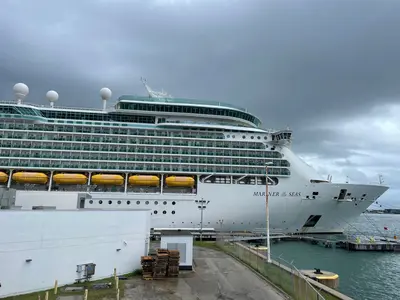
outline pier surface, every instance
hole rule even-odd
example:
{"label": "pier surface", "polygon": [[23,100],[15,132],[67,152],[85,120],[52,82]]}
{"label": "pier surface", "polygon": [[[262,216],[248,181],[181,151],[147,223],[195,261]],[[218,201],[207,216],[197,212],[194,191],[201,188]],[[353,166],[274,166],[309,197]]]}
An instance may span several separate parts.
{"label": "pier surface", "polygon": [[182,272],[178,278],[168,278],[160,280],[153,280],[147,281],[137,278],[125,282],[125,295],[123,300],[135,299],[184,300],[206,300],[227,299],[243,300],[247,299],[256,300],[278,300],[287,299],[287,297],[279,292],[249,269],[225,253],[205,248],[194,248],[194,268],[195,272]]}

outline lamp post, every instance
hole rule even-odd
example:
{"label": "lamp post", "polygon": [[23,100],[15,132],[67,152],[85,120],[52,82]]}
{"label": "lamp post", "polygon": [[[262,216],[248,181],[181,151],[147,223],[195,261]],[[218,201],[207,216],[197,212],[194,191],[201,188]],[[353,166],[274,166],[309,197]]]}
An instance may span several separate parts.
{"label": "lamp post", "polygon": [[271,163],[273,162],[269,162],[265,163],[265,169],[266,189],[265,199],[266,203],[266,226],[267,238],[266,236],[267,244],[267,262],[270,263],[271,263],[270,251],[270,240],[269,221],[269,197],[268,192],[269,194],[268,183],[268,166],[273,164]]}
{"label": "lamp post", "polygon": [[211,201],[204,200],[202,197],[201,200],[196,200],[196,203],[198,203],[201,205],[198,205],[198,209],[200,209],[201,213],[200,232],[200,241],[202,241],[203,229],[203,212],[206,208],[206,205]]}

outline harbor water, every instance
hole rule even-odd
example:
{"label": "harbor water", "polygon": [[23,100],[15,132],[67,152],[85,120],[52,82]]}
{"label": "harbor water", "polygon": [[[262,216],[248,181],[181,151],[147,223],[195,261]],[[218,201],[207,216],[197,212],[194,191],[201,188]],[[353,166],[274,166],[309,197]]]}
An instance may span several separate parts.
{"label": "harbor water", "polygon": [[[290,242],[285,241],[271,245],[272,253],[273,256],[280,256],[288,261],[292,261],[295,266],[300,269],[309,269],[318,268],[339,274],[340,278],[340,282],[339,291],[357,300],[394,299],[400,299],[400,253],[378,252],[353,252],[337,248],[327,248],[317,245],[313,245],[309,243],[296,241]],[[378,214],[363,214],[354,223],[349,224],[346,234],[366,237],[373,236],[384,236],[392,238],[396,235],[400,237],[400,215]]]}

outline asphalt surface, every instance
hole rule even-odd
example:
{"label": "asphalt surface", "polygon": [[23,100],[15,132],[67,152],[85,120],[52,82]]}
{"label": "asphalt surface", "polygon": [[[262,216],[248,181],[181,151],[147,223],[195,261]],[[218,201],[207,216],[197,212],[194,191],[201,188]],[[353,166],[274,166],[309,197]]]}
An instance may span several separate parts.
{"label": "asphalt surface", "polygon": [[132,299],[153,300],[212,300],[216,299],[223,300],[281,300],[287,298],[267,283],[246,267],[224,253],[206,248],[195,248],[194,253],[194,272],[181,272],[178,278],[167,278],[159,280],[153,280],[147,281],[137,278],[125,282],[125,293],[124,300]]}

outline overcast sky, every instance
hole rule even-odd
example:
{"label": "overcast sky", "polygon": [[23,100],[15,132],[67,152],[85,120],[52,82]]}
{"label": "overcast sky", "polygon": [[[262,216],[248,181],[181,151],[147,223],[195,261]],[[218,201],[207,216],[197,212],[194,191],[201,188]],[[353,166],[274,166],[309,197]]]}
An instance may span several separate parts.
{"label": "overcast sky", "polygon": [[379,172],[391,189],[381,198],[385,208],[400,206],[400,118],[400,1],[382,0],[323,0],[240,0],[67,0],[63,1],[23,0],[0,0],[0,99],[13,100],[12,86],[18,82],[24,82],[31,88],[28,102],[45,103],[45,93],[50,89],[58,90],[60,97],[58,105],[95,107],[100,108],[99,89],[105,85],[113,90],[113,99],[122,94],[146,94],[139,80],[144,75],[153,89],[164,89],[174,96],[225,101],[244,106],[261,118],[265,128],[291,127],[294,131],[293,149],[324,176],[333,174],[333,181],[344,181],[348,175],[350,182],[377,182]]}

